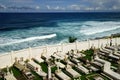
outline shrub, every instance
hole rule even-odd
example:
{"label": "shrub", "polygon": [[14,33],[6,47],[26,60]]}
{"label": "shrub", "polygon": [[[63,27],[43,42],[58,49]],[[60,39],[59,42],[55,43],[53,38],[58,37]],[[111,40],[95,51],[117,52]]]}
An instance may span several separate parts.
{"label": "shrub", "polygon": [[72,43],[76,41],[78,39],[76,37],[72,36],[69,37],[69,42]]}

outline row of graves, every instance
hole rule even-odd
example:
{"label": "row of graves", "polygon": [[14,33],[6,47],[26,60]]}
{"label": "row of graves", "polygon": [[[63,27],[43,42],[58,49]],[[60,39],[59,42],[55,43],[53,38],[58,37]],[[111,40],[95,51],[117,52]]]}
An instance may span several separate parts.
{"label": "row of graves", "polygon": [[[94,57],[94,61],[93,59],[92,64],[96,65],[94,66],[99,66],[103,72],[104,75],[109,77],[113,80],[120,80],[120,45],[110,45],[112,46],[107,45],[104,47],[102,47],[93,53],[96,53],[93,55],[96,55],[92,57]],[[97,59],[96,57],[97,55]]]}
{"label": "row of graves", "polygon": [[[24,60],[23,56],[21,59],[20,57],[20,59],[16,57],[15,59],[15,63],[13,64],[12,68],[15,68],[20,74],[16,76],[15,73],[16,75],[15,71],[6,75],[13,75],[11,76],[15,78],[13,80],[120,80],[120,46],[107,46],[99,49],[92,48],[88,50],[85,51],[71,50],[67,53],[63,53],[60,51],[55,52],[51,55],[49,56],[42,54],[40,56],[34,57],[30,60]],[[5,73],[1,69],[0,74],[0,78],[2,79],[11,80],[10,78],[5,78]],[[7,67],[6,69],[8,69]],[[8,70],[7,72],[9,72]]]}

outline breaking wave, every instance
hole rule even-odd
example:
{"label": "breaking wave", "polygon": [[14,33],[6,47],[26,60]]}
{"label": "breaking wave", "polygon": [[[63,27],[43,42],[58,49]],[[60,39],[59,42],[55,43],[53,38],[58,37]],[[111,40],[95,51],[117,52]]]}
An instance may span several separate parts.
{"label": "breaking wave", "polygon": [[99,33],[102,33],[108,31],[112,31],[120,28],[120,23],[118,22],[110,22],[112,21],[108,22],[95,22],[97,21],[93,22],[95,21],[91,22],[93,21],[89,22],[91,21],[85,23],[83,24],[85,25],[81,26],[80,33],[84,34],[85,35],[91,35]]}
{"label": "breaking wave", "polygon": [[51,35],[47,35],[41,36],[31,37],[19,40],[15,40],[13,43],[13,41],[8,43],[2,44],[0,44],[0,46],[10,45],[13,44],[25,42],[30,41],[37,40],[48,39],[58,36],[55,34],[49,34]]}

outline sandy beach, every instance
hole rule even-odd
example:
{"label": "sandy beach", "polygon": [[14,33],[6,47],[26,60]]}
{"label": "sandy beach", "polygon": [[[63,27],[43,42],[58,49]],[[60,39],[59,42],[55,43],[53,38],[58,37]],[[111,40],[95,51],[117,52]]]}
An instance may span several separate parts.
{"label": "sandy beach", "polygon": [[[16,56],[18,58],[23,57],[26,61],[26,59],[30,59],[34,57],[41,57],[41,55],[46,55],[44,56],[50,57],[54,52],[61,51],[62,54],[66,53],[72,49],[75,50],[77,50],[75,49],[79,50],[79,51],[88,49],[92,47],[99,48],[102,46],[104,47],[105,46],[110,44],[110,39],[100,39],[96,40],[91,40],[80,42],[70,43],[66,43],[59,45],[53,45],[43,46],[31,48],[21,50],[17,51],[13,51],[6,53],[4,53],[0,54],[0,68],[4,68],[4,67],[13,65],[13,64],[15,61]],[[119,45],[120,43],[120,38],[113,38],[112,41],[112,45]]]}

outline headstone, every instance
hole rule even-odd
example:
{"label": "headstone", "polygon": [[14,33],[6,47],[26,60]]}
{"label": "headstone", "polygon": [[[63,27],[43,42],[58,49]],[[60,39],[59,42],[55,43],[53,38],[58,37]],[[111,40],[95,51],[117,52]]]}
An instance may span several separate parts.
{"label": "headstone", "polygon": [[52,66],[48,65],[48,80],[51,80],[51,67]]}

